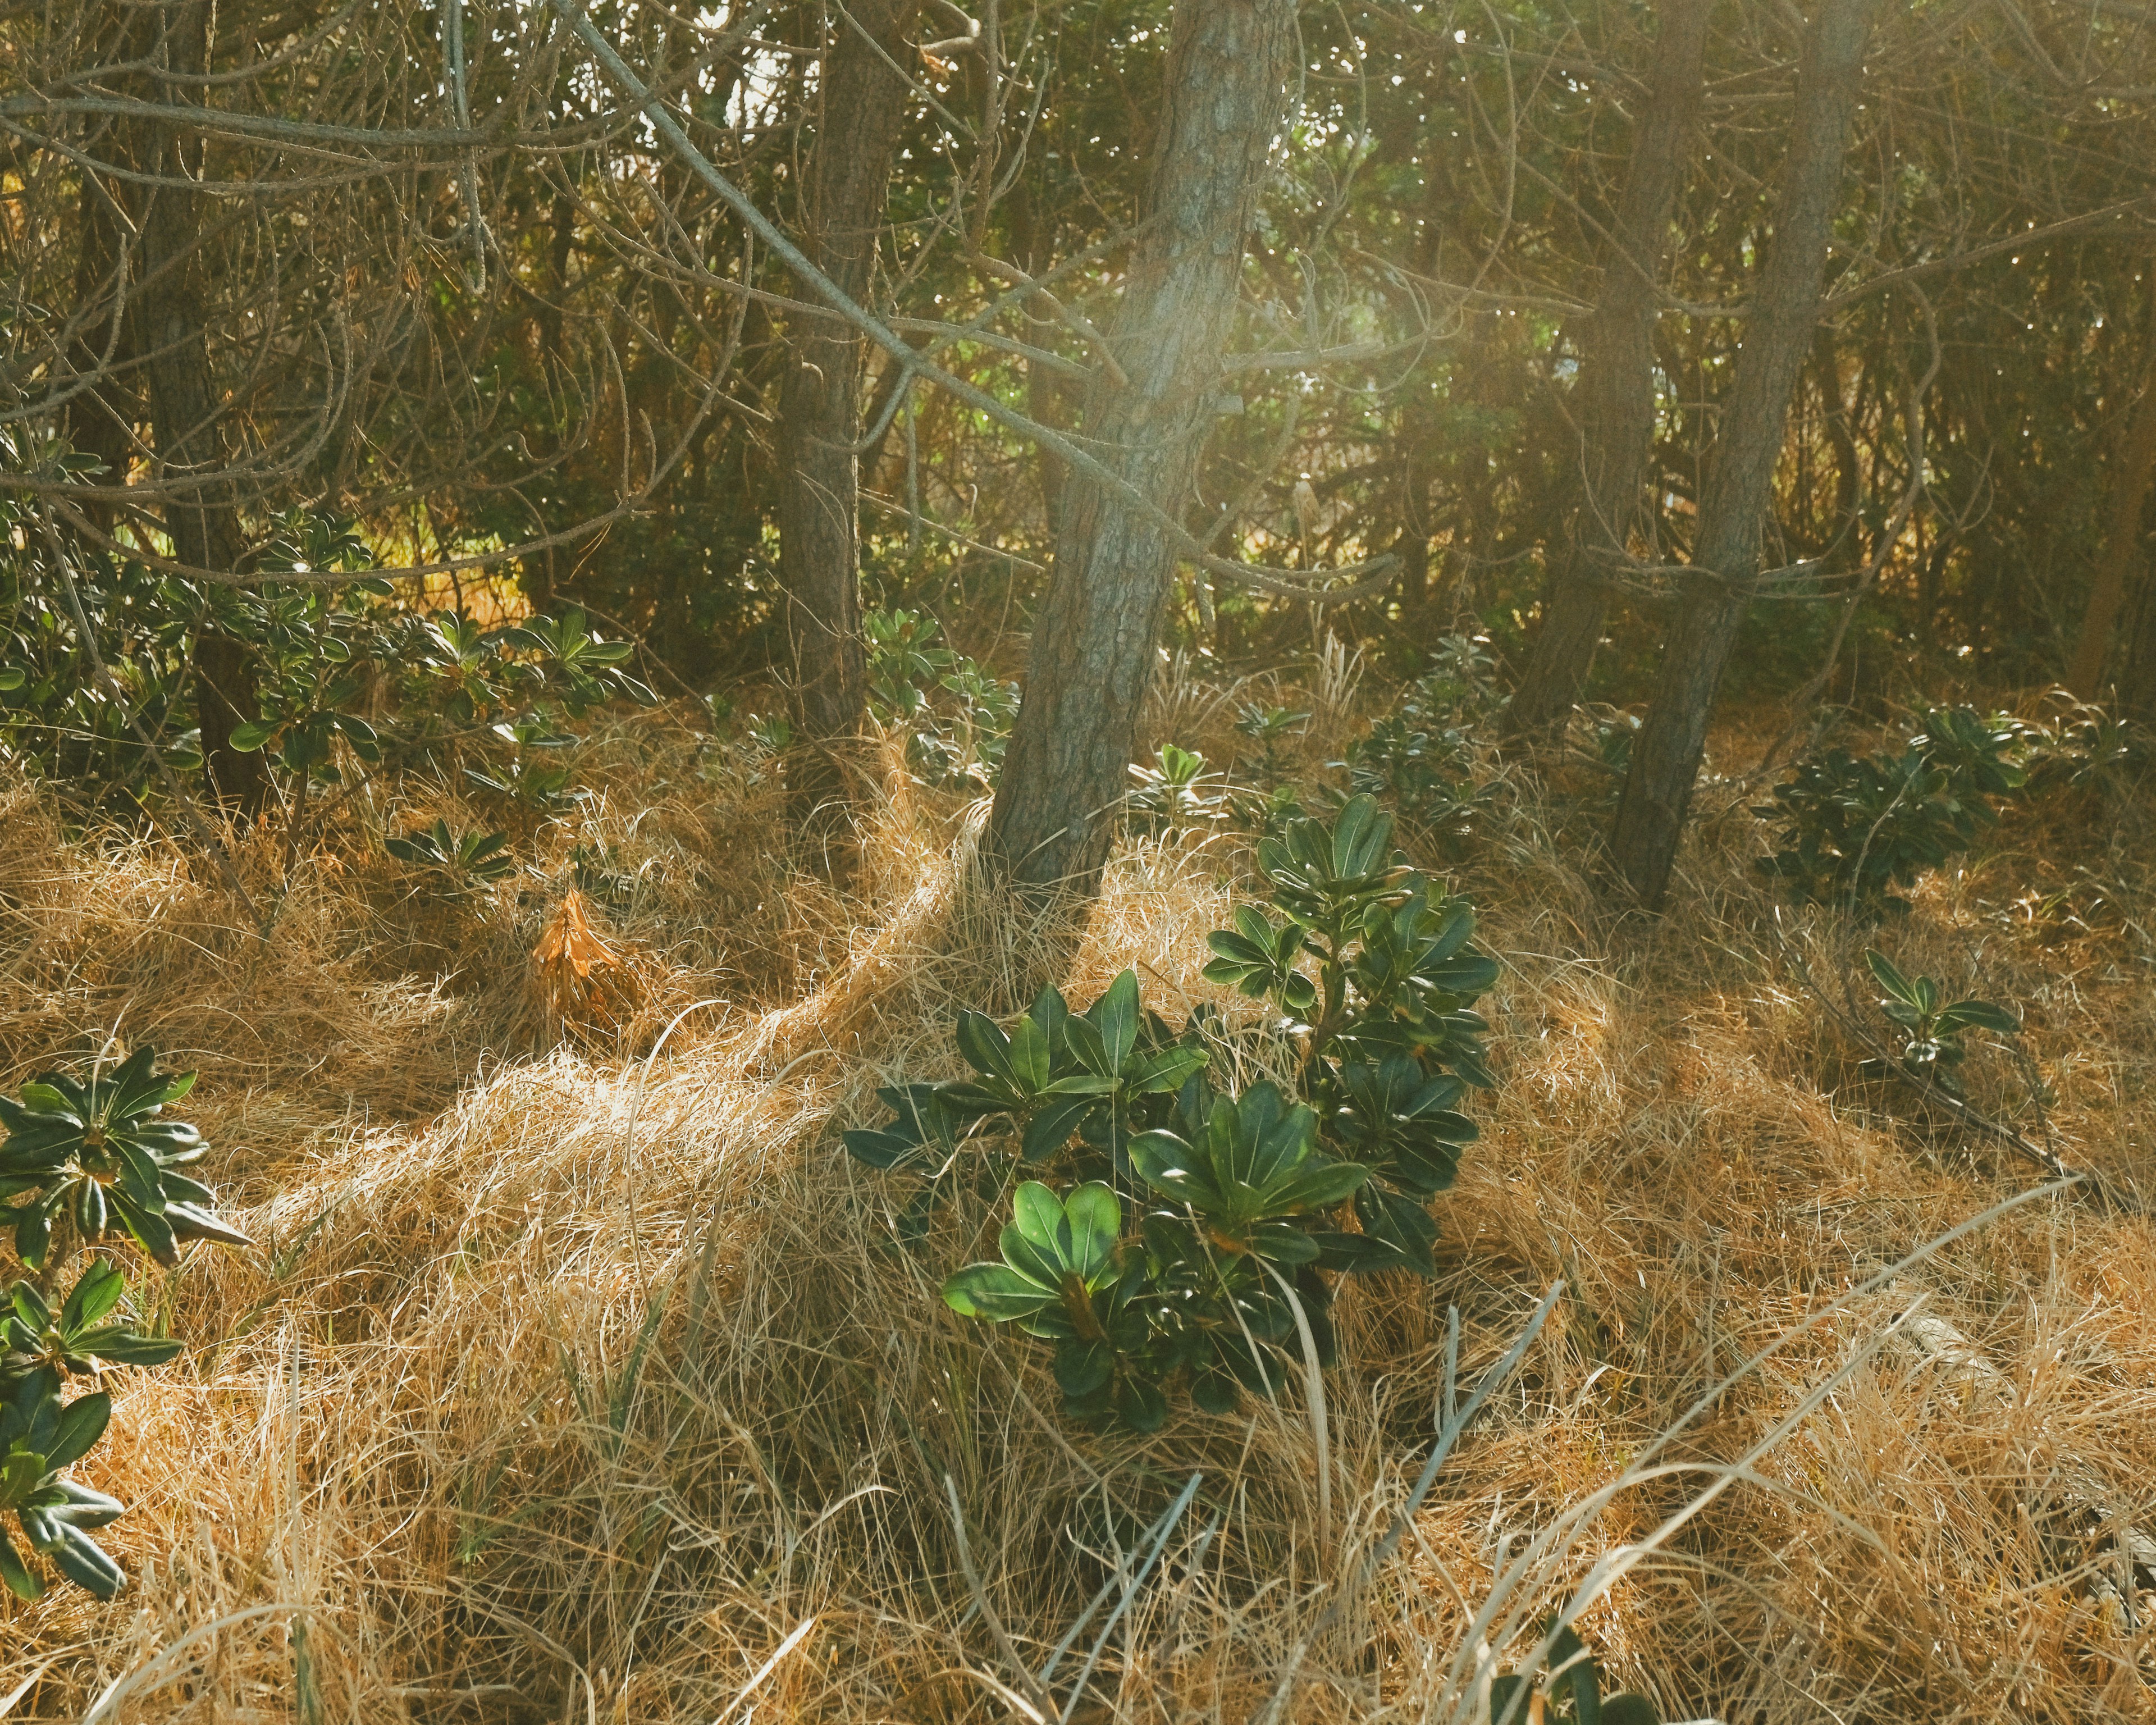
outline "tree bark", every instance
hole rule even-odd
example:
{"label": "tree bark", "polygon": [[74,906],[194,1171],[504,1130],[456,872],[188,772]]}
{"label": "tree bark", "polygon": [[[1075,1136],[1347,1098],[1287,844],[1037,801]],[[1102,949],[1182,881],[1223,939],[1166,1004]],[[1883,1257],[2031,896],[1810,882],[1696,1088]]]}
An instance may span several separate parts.
{"label": "tree bark", "polygon": [[[2146,721],[2156,721],[2156,577],[2145,572],[2139,584],[2133,630],[2118,681],[2118,703],[2122,711]],[[2148,398],[2144,396],[2144,417],[2156,417],[2145,412]]]}
{"label": "tree bark", "polygon": [[[858,528],[860,400],[864,367],[863,337],[836,319],[799,316],[789,331],[793,360],[781,391],[779,516],[782,574],[788,599],[788,629],[805,740],[825,747],[858,732],[865,709],[866,672],[860,619]],[[863,36],[863,31],[901,64],[910,56],[901,39],[918,13],[921,0],[851,0],[852,25],[839,19],[824,67],[819,121],[805,198],[803,249],[853,300],[865,300],[884,218],[893,155],[911,104],[907,85]]]}
{"label": "tree bark", "polygon": [[[217,475],[222,459],[218,402],[212,377],[207,341],[205,270],[198,244],[203,202],[177,185],[146,187],[141,221],[143,283],[133,305],[136,348],[143,358],[150,387],[151,426],[162,483],[168,489],[162,511],[177,561],[211,571],[236,571],[245,548],[230,485]],[[239,725],[258,716],[251,654],[243,644],[213,630],[204,630],[194,642],[193,665],[204,771],[213,794],[244,816],[257,814],[268,798],[268,778],[261,755],[233,750],[230,737]],[[168,14],[162,55],[169,74],[161,99],[174,105],[194,102],[208,58],[208,0],[196,1]],[[169,181],[196,178],[180,129],[168,121],[151,127],[147,171]]]}
{"label": "tree bark", "polygon": [[2156,478],[2156,318],[2153,318],[2148,341],[2149,353],[2110,499],[2106,535],[2066,683],[2082,701],[2100,699],[2104,670],[2116,622],[2141,562],[2143,517],[2153,478]]}
{"label": "tree bark", "polygon": [[1772,244],[1749,303],[1731,398],[1722,413],[1704,491],[1691,574],[1664,649],[1655,698],[1631,749],[1630,766],[1610,842],[1616,865],[1645,904],[1661,902],[1685,822],[1717,692],[1747,608],[1793,391],[1810,347],[1847,142],[1862,83],[1864,54],[1881,0],[1822,0],[1810,28],[1798,79],[1793,133],[1780,180]]}
{"label": "tree bark", "polygon": [[1702,96],[1705,47],[1712,0],[1663,0],[1650,99],[1638,124],[1599,297],[1585,329],[1578,393],[1580,444],[1578,500],[1548,583],[1543,620],[1527,670],[1506,712],[1503,730],[1512,737],[1538,732],[1562,724],[1578,699],[1604,628],[1611,591],[1603,567],[1623,555],[1642,514],[1642,487],[1654,428],[1654,339],[1661,285],[1671,247],[1670,224]]}
{"label": "tree bark", "polygon": [[[1174,512],[1189,495],[1236,309],[1245,243],[1266,176],[1269,148],[1282,122],[1296,28],[1294,0],[1179,0],[1174,10],[1151,191],[1152,223],[1139,243],[1109,338],[1129,385],[1099,377],[1088,393],[1083,429],[1106,465],[1160,509]],[[1166,534],[1086,474],[1074,470],[1063,480],[1051,588],[1035,621],[1024,696],[989,824],[990,850],[1015,880],[1029,886],[1064,885],[1090,896],[1111,848],[1176,558]]]}

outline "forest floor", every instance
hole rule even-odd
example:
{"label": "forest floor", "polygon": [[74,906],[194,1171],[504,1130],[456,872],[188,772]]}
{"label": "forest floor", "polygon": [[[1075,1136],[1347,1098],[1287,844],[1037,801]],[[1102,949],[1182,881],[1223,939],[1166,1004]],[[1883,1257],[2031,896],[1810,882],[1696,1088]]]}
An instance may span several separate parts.
{"label": "forest floor", "polygon": [[[1259,1716],[1293,1649],[1301,1677],[1282,1720],[1485,1718],[1477,1650],[1510,1658],[1600,1562],[1609,1583],[1581,1626],[1604,1664],[1677,1720],[2156,1721],[2156,1579],[2118,1557],[2123,1532],[2156,1528],[2156,1233],[1858,1069],[1864,1052],[1813,985],[1872,1019],[1864,945],[2024,1015],[1969,1063],[1975,1102],[2131,1196],[2156,1200],[2156,800],[2071,790],[2020,809],[1881,929],[1782,907],[1748,864],[1764,847],[1756,788],[1710,782],[1665,916],[1609,911],[1584,871],[1603,812],[1593,776],[1505,768],[1487,817],[1451,857],[1412,834],[1409,851],[1472,896],[1504,976],[1489,1004],[1498,1087],[1471,1104],[1484,1130],[1442,1200],[1439,1280],[1355,1282],[1337,1304],[1343,1361],[1326,1379],[1332,1525],[1321,1525],[1312,1427],[1300,1395],[1219,1417],[1183,1412],[1149,1440],[1066,1431],[1040,1352],[947,1312],[935,1286],[993,1236],[985,1201],[901,1248],[889,1183],[847,1158],[836,1130],[875,1118],[878,1084],[956,1070],[948,1026],[961,1004],[1009,1011],[1043,950],[972,866],[982,809],[887,777],[837,891],[821,859],[775,855],[780,788],[753,756],[715,749],[662,711],[619,724],[585,752],[580,814],[516,842],[523,874],[461,901],[419,891],[369,836],[453,808],[338,803],[285,884],[280,834],[241,839],[234,860],[275,922],[263,938],[214,875],[165,845],[71,836],[34,787],[0,783],[0,1081],[145,1040],[203,1079],[183,1107],[213,1143],[208,1174],[256,1250],[198,1251],[153,1292],[191,1352],[120,1385],[111,1435],[80,1473],[131,1506],[109,1538],[131,1581],[110,1607],[69,1589],[0,1607],[0,1719],[25,1720],[991,1721],[1041,1712],[1033,1671],[1194,1471],[1200,1491],[1075,1694],[1090,1629],[1049,1686],[1072,1719],[1236,1721]],[[1075,1002],[1128,965],[1172,1022],[1202,1000],[1254,1009],[1201,979],[1206,937],[1250,885],[1245,841],[1219,832],[1127,844],[1065,972]],[[1428,1454],[1450,1307],[1471,1384],[1559,1280],[1557,1310],[1368,1584],[1351,1584]],[[563,1037],[535,991],[533,950],[577,879],[591,896],[614,1025]],[[1229,755],[1224,694],[1173,689],[1158,734]],[[1337,698],[1313,721],[1312,761],[1338,752],[1353,707]]]}

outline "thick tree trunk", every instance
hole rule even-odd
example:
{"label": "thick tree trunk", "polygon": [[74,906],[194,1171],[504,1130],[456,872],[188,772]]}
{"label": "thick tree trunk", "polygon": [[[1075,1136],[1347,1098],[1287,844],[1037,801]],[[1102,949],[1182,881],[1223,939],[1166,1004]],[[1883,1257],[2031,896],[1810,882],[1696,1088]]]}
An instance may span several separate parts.
{"label": "thick tree trunk", "polygon": [[[792,321],[793,363],[781,392],[779,516],[782,575],[788,598],[788,626],[805,739],[824,747],[858,732],[865,707],[866,674],[860,624],[858,530],[860,400],[864,367],[863,340],[850,324],[804,315]],[[864,31],[901,65],[910,57],[901,39],[919,11],[920,0],[854,0],[851,26],[839,20],[824,64],[819,127],[806,189],[804,250],[853,300],[865,300],[884,219],[893,154],[911,103],[907,85],[862,35]],[[819,789],[836,784],[829,773],[820,776]]]}
{"label": "thick tree trunk", "polygon": [[1599,300],[1584,331],[1578,391],[1580,449],[1578,499],[1549,576],[1543,619],[1529,666],[1505,714],[1508,736],[1543,732],[1562,723],[1580,696],[1605,619],[1610,592],[1605,567],[1622,557],[1642,511],[1642,486],[1654,427],[1653,343],[1660,286],[1670,248],[1670,223],[1702,95],[1705,46],[1712,0],[1663,0],[1650,99],[1641,115]]}
{"label": "thick tree trunk", "polygon": [[1798,81],[1793,134],[1780,181],[1771,247],[1749,303],[1731,398],[1722,413],[1702,499],[1694,567],[1665,646],[1655,699],[1632,747],[1630,770],[1610,841],[1616,865],[1644,903],[1661,901],[1686,819],[1717,691],[1746,611],[1792,393],[1811,342],[1847,141],[1862,82],[1864,52],[1881,0],[1821,0],[1811,27]]}
{"label": "thick tree trunk", "polygon": [[[211,375],[206,336],[204,267],[198,245],[203,200],[168,182],[144,189],[141,223],[142,285],[133,306],[136,345],[149,377],[153,436],[162,482],[171,490],[162,511],[178,562],[220,572],[236,570],[245,547],[230,486],[218,477],[222,459],[218,404]],[[237,726],[257,716],[251,655],[242,644],[212,631],[196,638],[193,660],[204,769],[213,794],[244,815],[258,813],[268,797],[268,778],[260,753],[234,752],[229,742]],[[159,93],[163,101],[182,105],[199,99],[199,78],[206,66],[209,8],[206,0],[195,1],[168,14],[163,60],[172,78]],[[195,178],[200,164],[190,162],[178,127],[161,122],[150,130],[149,171],[168,180]]]}
{"label": "thick tree trunk", "polygon": [[[1188,495],[1235,313],[1245,244],[1283,110],[1295,30],[1294,0],[1178,0],[1173,16],[1150,202],[1152,221],[1137,248],[1110,338],[1129,385],[1096,381],[1084,413],[1085,434],[1113,471],[1163,511],[1176,511]],[[1035,622],[1024,696],[992,815],[989,843],[1013,877],[1027,885],[1065,884],[1090,895],[1110,850],[1176,557],[1169,535],[1084,473],[1072,470],[1062,484],[1052,585]]]}
{"label": "thick tree trunk", "polygon": [[2148,361],[2110,495],[2105,538],[2066,683],[2074,694],[2086,701],[2100,699],[2103,688],[2103,675],[2116,622],[2142,561],[2143,517],[2153,478],[2156,480],[2156,321],[2152,321]]}

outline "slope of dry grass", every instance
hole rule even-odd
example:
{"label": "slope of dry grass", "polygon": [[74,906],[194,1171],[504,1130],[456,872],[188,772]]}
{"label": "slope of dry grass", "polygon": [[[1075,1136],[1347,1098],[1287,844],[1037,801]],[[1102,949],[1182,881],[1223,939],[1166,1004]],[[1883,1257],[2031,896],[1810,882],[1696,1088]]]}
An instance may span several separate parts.
{"label": "slope of dry grass", "polygon": [[[988,1241],[987,1205],[944,1219],[918,1255],[895,1245],[892,1192],[835,1146],[893,1075],[952,1070],[947,1025],[958,1004],[1022,999],[1022,978],[1060,951],[1075,999],[1132,963],[1163,1013],[1210,999],[1203,939],[1245,887],[1240,846],[1225,837],[1129,846],[1075,951],[997,901],[971,864],[979,814],[889,783],[842,891],[770,850],[772,786],[647,720],[602,745],[587,831],[526,836],[527,875],[491,899],[454,906],[414,891],[363,831],[436,811],[344,811],[259,939],[214,885],[162,845],[69,837],[33,790],[0,791],[0,1076],[11,1082],[109,1038],[152,1040],[205,1073],[192,1107],[254,1252],[198,1255],[156,1291],[181,1333],[222,1339],[122,1388],[111,1438],[81,1472],[133,1506],[111,1532],[131,1586],[109,1608],[69,1591],[0,1609],[1,1718],[51,1720],[984,1720],[1025,1716],[1033,1670],[1194,1471],[1199,1492],[1102,1650],[1076,1717],[1240,1721],[1260,1710],[1291,1655],[1301,1674],[1283,1719],[1477,1718],[1486,1648],[1514,1657],[1541,1614],[1587,1583],[1589,1639],[1671,1717],[1753,1721],[2156,1719],[2156,1576],[2121,1572],[2119,1527],[2156,1527],[2156,1231],[2037,1185],[2035,1171],[1856,1074],[1858,1054],[1796,979],[1785,939],[1823,976],[1850,973],[1863,937],[1824,917],[1775,920],[1743,866],[1758,839],[1738,797],[1703,826],[1670,916],[1653,923],[1600,911],[1578,867],[1594,815],[1524,775],[1455,869],[1507,969],[1492,1009],[1501,1085],[1453,1194],[1438,1286],[1357,1285],[1338,1305],[1346,1361],[1327,1380],[1334,1527],[1322,1538],[1311,1428],[1301,1401],[1179,1420],[1150,1440],[1064,1431],[1040,1356],[944,1312],[934,1284]],[[1927,882],[1912,916],[1879,937],[1903,963],[2027,1008],[2026,1059],[1984,1055],[1976,1096],[2130,1191],[2156,1196],[2144,1106],[2156,1069],[2147,807],[2073,795],[2011,823],[1972,868]],[[579,841],[603,841],[633,886],[605,922],[639,968],[643,1008],[619,1037],[565,1038],[534,1006],[528,956]],[[1561,1278],[1553,1317],[1368,1586],[1349,1586],[1422,1465],[1453,1306],[1471,1383]],[[1232,706],[1171,686],[1179,721],[1220,753]],[[264,837],[239,858],[266,901],[278,846]],[[1090,1630],[1056,1671],[1059,1706],[1093,1640]]]}

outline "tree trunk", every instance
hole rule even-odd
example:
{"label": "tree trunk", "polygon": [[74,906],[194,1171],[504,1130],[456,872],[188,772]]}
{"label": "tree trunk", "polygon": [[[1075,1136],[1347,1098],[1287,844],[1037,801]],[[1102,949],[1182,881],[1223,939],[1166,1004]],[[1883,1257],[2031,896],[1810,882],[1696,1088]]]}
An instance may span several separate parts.
{"label": "tree trunk", "polygon": [[[866,670],[860,624],[858,517],[860,398],[864,367],[862,338],[850,326],[835,320],[800,315],[789,330],[793,361],[781,391],[779,516],[782,576],[788,597],[788,628],[805,740],[825,747],[858,732],[865,707]],[[819,121],[806,190],[804,250],[853,300],[865,300],[884,220],[892,159],[911,104],[908,86],[862,35],[864,31],[900,64],[909,57],[901,39],[917,13],[921,0],[856,0],[850,10],[857,28],[840,20],[824,63]],[[832,788],[835,775],[822,773],[819,788]]]}
{"label": "tree trunk", "polygon": [[[1088,393],[1084,433],[1111,470],[1163,510],[1175,511],[1189,495],[1236,309],[1245,242],[1266,175],[1270,146],[1282,122],[1295,30],[1294,0],[1179,0],[1174,10],[1149,206],[1152,221],[1138,244],[1110,338],[1129,385],[1098,378]],[[1028,885],[1065,884],[1090,896],[1110,850],[1177,556],[1168,534],[1081,471],[1064,479],[1051,587],[1035,622],[1024,696],[990,821],[990,847],[1014,880]]]}
{"label": "tree trunk", "polygon": [[1792,393],[1810,345],[1849,133],[1862,85],[1864,53],[1881,0],[1822,0],[1810,29],[1798,80],[1793,133],[1780,182],[1771,248],[1749,302],[1731,398],[1722,413],[1703,495],[1691,575],[1664,649],[1655,699],[1632,747],[1630,769],[1611,839],[1615,863],[1643,903],[1660,903],[1687,813],[1716,694],[1746,611]]}
{"label": "tree trunk", "polygon": [[2139,584],[2133,630],[2118,682],[2118,702],[2121,711],[2147,721],[2156,721],[2156,577],[2145,572]]}
{"label": "tree trunk", "polygon": [[[206,337],[204,267],[198,244],[203,201],[170,183],[144,188],[141,223],[142,285],[133,305],[136,348],[146,362],[160,481],[168,490],[162,510],[176,558],[182,563],[218,572],[236,571],[245,548],[230,487],[215,475],[221,464],[218,404],[212,378]],[[202,749],[211,793],[245,816],[258,813],[268,798],[269,781],[261,755],[233,750],[230,739],[238,725],[258,716],[251,654],[242,644],[213,630],[195,638],[193,660]],[[207,0],[198,0],[169,14],[163,44],[165,64],[173,78],[160,93],[164,102],[185,105],[200,98],[198,81],[206,65],[209,9]],[[151,128],[148,170],[169,180],[195,178],[199,164],[190,165],[180,127],[162,121]]]}
{"label": "tree trunk", "polygon": [[2143,515],[2153,478],[2156,478],[2156,317],[2153,317],[2148,338],[2149,356],[2111,495],[2106,535],[2066,685],[2083,701],[2098,700],[2102,690],[2102,675],[2117,619],[2141,561]]}
{"label": "tree trunk", "polygon": [[1654,429],[1654,340],[1659,289],[1670,249],[1670,223],[1702,95],[1705,46],[1712,0],[1663,0],[1650,98],[1640,121],[1599,300],[1585,329],[1578,388],[1580,452],[1578,501],[1551,571],[1543,619],[1527,670],[1505,714],[1505,732],[1520,736],[1560,726],[1578,699],[1604,624],[1610,590],[1601,566],[1622,557],[1641,516],[1641,490]]}

